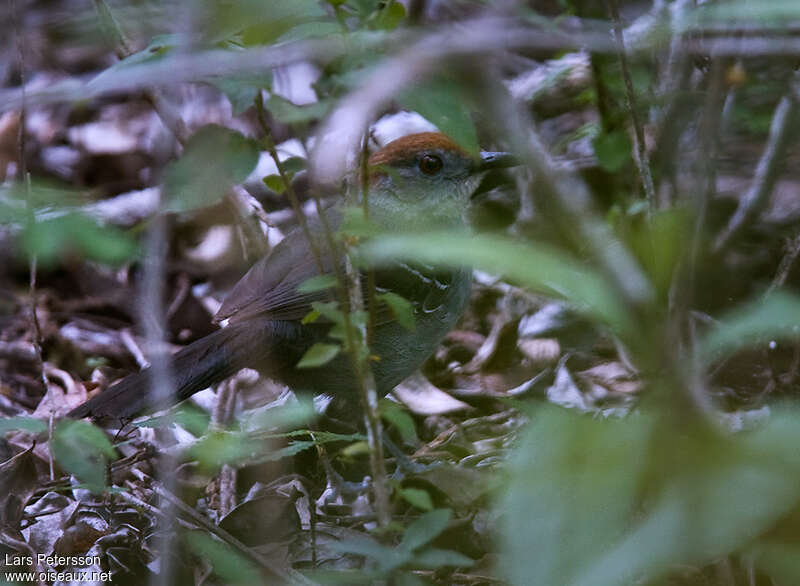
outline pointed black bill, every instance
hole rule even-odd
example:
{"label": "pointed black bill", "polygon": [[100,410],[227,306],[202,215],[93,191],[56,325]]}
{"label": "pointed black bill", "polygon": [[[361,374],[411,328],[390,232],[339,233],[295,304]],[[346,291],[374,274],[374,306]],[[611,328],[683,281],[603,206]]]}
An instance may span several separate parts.
{"label": "pointed black bill", "polygon": [[505,152],[488,152],[482,151],[480,154],[480,161],[477,168],[478,171],[483,171],[487,170],[512,167],[519,165],[519,160],[512,154]]}

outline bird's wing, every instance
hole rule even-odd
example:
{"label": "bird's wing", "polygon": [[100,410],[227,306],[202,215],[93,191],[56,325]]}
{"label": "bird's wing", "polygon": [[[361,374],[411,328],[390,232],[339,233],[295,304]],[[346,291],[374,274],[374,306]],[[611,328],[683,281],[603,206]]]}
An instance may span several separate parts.
{"label": "bird's wing", "polygon": [[[258,316],[266,316],[280,320],[301,320],[311,309],[311,302],[329,299],[329,291],[301,293],[296,288],[310,278],[323,274],[334,274],[333,260],[319,220],[309,220],[308,224],[314,244],[319,252],[322,266],[321,272],[312,250],[303,230],[295,229],[275,247],[271,253],[254,264],[248,272],[234,287],[225,299],[214,320],[229,319],[232,324]],[[325,210],[332,231],[338,229],[341,219],[334,211]]]}
{"label": "bird's wing", "polygon": [[[267,317],[278,320],[300,320],[311,311],[313,302],[335,299],[334,289],[311,292],[300,292],[296,288],[306,281],[321,274],[334,275],[334,260],[318,218],[308,222],[310,232],[319,254],[322,267],[321,271],[303,230],[295,229],[268,255],[253,265],[227,296],[215,317],[216,322],[227,318],[232,324],[256,317]],[[376,294],[391,292],[409,300],[415,314],[433,312],[444,303],[455,276],[453,270],[441,270],[419,263],[394,262],[375,270]],[[388,304],[378,301],[376,309],[376,326],[393,321],[394,317]],[[341,215],[334,209],[328,208],[325,213],[331,230],[337,230],[341,223]],[[367,289],[368,279],[362,277],[362,286],[365,302],[369,303],[370,296]],[[335,260],[343,265],[340,257]]]}

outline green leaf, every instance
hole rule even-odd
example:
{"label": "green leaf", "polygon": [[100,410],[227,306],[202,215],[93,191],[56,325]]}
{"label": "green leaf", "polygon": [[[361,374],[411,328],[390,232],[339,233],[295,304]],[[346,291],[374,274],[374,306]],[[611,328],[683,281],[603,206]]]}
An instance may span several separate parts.
{"label": "green leaf", "polygon": [[281,166],[285,172],[289,174],[294,175],[301,171],[305,170],[307,166],[307,160],[301,157],[293,156],[281,161]]}
{"label": "green leaf", "polygon": [[379,0],[346,0],[344,4],[353,9],[358,13],[362,20],[367,18],[373,14],[378,8],[379,4]]}
{"label": "green leaf", "polygon": [[389,307],[395,319],[407,330],[412,331],[416,329],[413,306],[410,302],[401,296],[392,292],[389,292],[377,295],[377,298],[386,303]]}
{"label": "green leaf", "polygon": [[199,558],[208,562],[211,566],[214,573],[226,583],[247,585],[263,583],[263,578],[257,567],[247,558],[227,544],[213,538],[209,535],[200,531],[185,532],[183,537],[190,550]]}
{"label": "green leaf", "polygon": [[712,329],[701,341],[698,348],[701,357],[707,361],[748,346],[773,339],[797,339],[800,334],[800,296],[780,291],[775,291],[767,297],[747,304],[735,310],[720,320],[720,324]]}
{"label": "green leaf", "polygon": [[28,417],[17,416],[5,419],[0,419],[0,436],[12,430],[20,430],[32,433],[42,433],[47,431],[47,424],[39,419]]}
{"label": "green leaf", "polygon": [[118,265],[132,258],[138,249],[135,241],[127,234],[113,227],[98,225],[93,219],[81,214],[71,213],[62,216],[31,224],[26,227],[22,237],[24,248],[29,255],[36,255],[42,264],[51,265],[61,258],[68,258],[71,253],[109,265]]}
{"label": "green leaf", "polygon": [[217,125],[206,125],[190,137],[182,157],[168,166],[165,172],[164,188],[167,208],[172,211],[186,211],[212,204],[224,196],[228,189],[247,178],[257,163],[259,154],[254,142],[239,133]]}
{"label": "green leaf", "polygon": [[135,67],[146,65],[163,59],[180,41],[175,35],[156,35],[144,49],[128,56],[112,65],[104,70],[89,82],[89,87],[103,84],[105,80],[123,70]]}
{"label": "green leaf", "polygon": [[210,419],[208,413],[200,409],[184,403],[172,412],[162,416],[154,416],[133,424],[137,427],[150,428],[162,428],[169,425],[178,424],[184,428],[196,437],[202,436],[208,429]]}
{"label": "green leaf", "polygon": [[403,107],[417,112],[437,126],[439,130],[450,137],[470,154],[475,155],[479,153],[477,134],[470,112],[466,105],[467,100],[466,93],[461,87],[456,79],[444,76],[414,86],[397,99]]}
{"label": "green leaf", "polygon": [[399,2],[395,1],[390,1],[386,6],[377,13],[372,23],[375,28],[386,30],[394,30],[402,21],[406,15],[405,7]]}
{"label": "green leaf", "polygon": [[338,552],[359,555],[375,560],[378,564],[380,572],[385,574],[407,563],[411,558],[411,552],[398,548],[391,548],[383,545],[368,537],[357,537],[338,542],[334,542],[329,544],[330,549]]}
{"label": "green leaf", "polygon": [[302,425],[310,425],[316,416],[312,400],[307,397],[282,405],[258,410],[244,418],[241,424],[242,428],[248,431],[260,431],[279,428],[284,429],[292,429]]}
{"label": "green leaf", "polygon": [[634,322],[615,290],[599,272],[562,251],[547,245],[516,242],[501,236],[457,234],[450,232],[402,235],[380,236],[362,246],[362,252],[377,263],[397,259],[414,260],[448,266],[472,266],[493,274],[502,274],[534,290],[568,301],[577,310],[605,324],[621,335],[635,333]]}
{"label": "green leaf", "polygon": [[714,25],[719,23],[727,25],[731,23],[740,22],[761,26],[772,25],[784,29],[787,23],[797,21],[800,17],[800,6],[793,0],[762,0],[756,3],[752,3],[745,0],[733,0],[717,5],[708,5],[698,6],[695,17],[701,25],[707,23]]}
{"label": "green leaf", "polygon": [[461,567],[468,567],[473,565],[474,561],[470,558],[458,552],[433,548],[427,548],[414,557],[412,564],[428,569],[437,569],[448,566]]}
{"label": "green leaf", "polygon": [[379,403],[379,410],[381,417],[399,431],[404,441],[411,445],[415,445],[419,443],[416,431],[414,420],[402,406],[393,401],[386,399],[382,399]]}
{"label": "green leaf", "polygon": [[316,446],[314,441],[294,441],[288,445],[277,450],[272,450],[258,458],[256,461],[260,463],[262,462],[277,461],[286,458],[290,458],[301,452]]}
{"label": "green leaf", "polygon": [[302,357],[296,366],[298,368],[312,368],[321,366],[326,364],[335,358],[341,350],[341,346],[337,344],[315,343]]}
{"label": "green leaf", "polygon": [[338,309],[338,303],[334,300],[329,302],[312,302],[312,308],[325,318],[337,324],[344,324],[344,315],[342,311]]}
{"label": "green leaf", "polygon": [[263,182],[268,188],[274,192],[279,195],[283,194],[286,189],[286,186],[279,174],[271,174],[263,178]]}
{"label": "green leaf", "polygon": [[292,41],[297,41],[315,38],[324,38],[329,39],[337,35],[343,35],[342,26],[336,22],[317,21],[298,24],[277,39],[276,43],[280,43]]}
{"label": "green leaf", "polygon": [[265,446],[255,442],[249,435],[237,432],[213,431],[191,446],[188,452],[190,458],[197,460],[200,467],[205,471],[211,472],[215,471],[225,464],[230,464],[258,457]]}
{"label": "green leaf", "polygon": [[303,317],[301,321],[303,325],[310,323],[314,323],[321,315],[319,311],[313,309]]}
{"label": "green leaf", "polygon": [[756,544],[749,550],[746,557],[754,560],[756,566],[772,578],[775,584],[796,584],[800,583],[800,546],[793,544],[771,543]]}
{"label": "green leaf", "polygon": [[108,462],[117,456],[115,449],[102,430],[87,422],[63,420],[56,425],[50,445],[54,456],[59,465],[80,480],[94,494],[102,493],[106,485],[106,471]]}
{"label": "green leaf", "polygon": [[512,461],[507,495],[502,502],[504,550],[513,562],[508,569],[512,584],[563,584],[573,586],[608,586],[636,582],[649,583],[677,565],[701,565],[734,552],[751,542],[797,504],[800,493],[796,480],[800,459],[796,446],[800,440],[800,423],[795,409],[777,413],[764,428],[731,436],[685,417],[657,416],[647,409],[626,420],[599,420],[548,407],[540,410],[520,442]]}
{"label": "green leaf", "polygon": [[265,104],[265,106],[275,118],[279,122],[286,124],[294,124],[310,122],[314,120],[318,120],[326,116],[332,107],[333,103],[328,100],[319,101],[311,104],[300,106],[296,105],[277,95],[272,94]]}
{"label": "green leaf", "polygon": [[445,530],[452,516],[452,511],[449,509],[437,509],[424,514],[408,526],[399,547],[401,549],[412,551],[425,545],[437,537]]}
{"label": "green leaf", "polygon": [[261,74],[243,74],[227,76],[223,78],[211,79],[209,82],[223,92],[230,102],[234,116],[239,116],[252,106],[257,95],[264,89],[270,89],[272,85],[272,72],[268,72]]}
{"label": "green leaf", "polygon": [[625,422],[599,421],[548,406],[540,411],[526,431],[513,458],[507,494],[501,506],[504,516],[504,548],[514,562],[508,569],[512,584],[569,584],[581,566],[596,558],[610,542],[619,536],[636,508],[634,500],[646,460],[648,432],[651,424],[650,418],[641,417]]}
{"label": "green leaf", "polygon": [[312,293],[323,290],[329,289],[337,285],[336,277],[332,275],[318,275],[306,280],[297,287],[298,292],[303,293]]}
{"label": "green leaf", "polygon": [[291,34],[293,28],[305,22],[325,20],[329,18],[317,0],[271,0],[267,8],[260,0],[240,0],[236,2],[213,2],[203,5],[208,9],[203,13],[207,21],[200,24],[201,30],[209,31],[211,42],[219,42],[236,36],[244,46],[265,45],[271,44],[283,36]]}
{"label": "green leaf", "polygon": [[433,502],[429,493],[422,489],[410,488],[400,489],[400,494],[404,500],[405,500],[410,504],[424,511],[432,511],[434,507]]}
{"label": "green leaf", "polygon": [[599,135],[593,141],[594,151],[600,165],[607,171],[611,173],[615,173],[619,171],[632,160],[632,144],[627,134],[624,131],[619,130]]}

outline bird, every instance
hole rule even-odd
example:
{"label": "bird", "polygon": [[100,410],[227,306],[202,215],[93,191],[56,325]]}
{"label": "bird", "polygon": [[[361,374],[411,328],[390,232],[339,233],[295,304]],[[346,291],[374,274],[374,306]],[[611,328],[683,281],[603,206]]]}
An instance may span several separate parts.
{"label": "bird", "polygon": [[[67,418],[126,421],[146,412],[165,408],[231,376],[243,368],[252,368],[300,393],[322,394],[348,401],[359,398],[351,361],[343,352],[325,364],[314,368],[296,368],[298,362],[313,344],[328,341],[332,321],[306,319],[314,303],[329,300],[330,290],[310,291],[298,286],[319,275],[334,275],[345,263],[343,255],[332,252],[327,242],[323,222],[319,217],[307,220],[307,231],[295,227],[271,252],[255,263],[226,296],[214,319],[227,325],[185,346],[172,356],[172,394],[159,402],[151,397],[149,368],[129,375],[68,412]],[[516,165],[513,155],[500,152],[483,152],[473,157],[449,137],[439,132],[422,132],[396,138],[368,158],[368,204],[370,221],[384,230],[466,229],[468,203],[486,170]],[[398,261],[374,268],[375,295],[364,298],[380,299],[385,292],[401,296],[412,306],[415,327],[400,323],[386,303],[376,302],[370,348],[376,389],[382,397],[419,368],[453,327],[466,308],[471,293],[471,270],[467,267],[436,267],[419,263]],[[335,199],[322,213],[330,231],[343,225],[342,198]]]}

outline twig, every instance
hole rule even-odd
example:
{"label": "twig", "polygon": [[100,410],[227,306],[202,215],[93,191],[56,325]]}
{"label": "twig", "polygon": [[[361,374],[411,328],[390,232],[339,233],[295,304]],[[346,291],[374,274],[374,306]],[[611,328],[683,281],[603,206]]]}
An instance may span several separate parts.
{"label": "twig", "polygon": [[[695,280],[697,273],[697,264],[703,239],[708,206],[716,191],[716,161],[720,143],[721,117],[723,110],[721,106],[724,101],[724,77],[727,64],[726,59],[714,59],[711,64],[709,73],[708,89],[700,123],[698,140],[700,147],[699,161],[696,167],[697,187],[695,206],[696,210],[692,235],[687,262],[687,282],[678,284],[682,291],[675,291],[676,295],[690,296],[695,294]],[[685,298],[682,311],[685,311],[694,304],[692,298]]]}
{"label": "twig", "polygon": [[[159,89],[152,88],[144,90],[144,94],[164,124],[172,133],[181,145],[185,146],[188,136],[188,130],[180,115],[164,97]],[[94,4],[101,22],[101,26],[107,36],[115,47],[115,52],[121,61],[135,52],[129,41],[105,0],[94,0]]]}
{"label": "twig", "polygon": [[[372,278],[368,278],[368,286],[371,303],[366,324],[359,327],[361,342],[365,345],[368,352],[363,353],[356,343],[357,338],[350,317],[352,313],[364,312],[365,306],[361,284],[361,276],[352,261],[355,250],[354,244],[345,240],[345,285],[347,290],[349,311],[346,317],[346,332],[348,343],[355,369],[362,405],[369,449],[373,491],[378,524],[382,528],[387,528],[391,520],[391,513],[383,447],[383,429],[378,407],[378,396],[375,378],[369,362],[369,343],[374,320],[375,304],[375,291],[374,272],[370,271]],[[368,132],[363,133],[359,170],[362,207],[365,219],[369,217],[369,181],[367,163]],[[348,201],[354,203],[353,190],[348,190]]]}
{"label": "twig", "polygon": [[178,511],[200,527],[210,532],[224,542],[227,543],[275,577],[287,581],[291,580],[297,583],[309,585],[314,584],[300,573],[290,568],[284,569],[278,567],[253,549],[247,546],[238,539],[220,527],[214,524],[187,505],[170,491],[156,483],[153,488],[158,496],[169,503]]}
{"label": "twig", "polygon": [[306,217],[300,204],[299,199],[280,159],[266,116],[262,93],[258,92],[255,98],[255,102],[258,121],[264,134],[263,141],[267,151],[273,159],[298,223],[310,247],[315,263],[320,274],[324,274],[324,267],[321,253],[316,242],[311,234]]}
{"label": "twig", "polygon": [[[382,446],[382,426],[377,410],[377,393],[375,379],[369,364],[362,358],[351,314],[365,310],[361,289],[359,272],[353,266],[348,245],[341,252],[336,243],[320,199],[314,190],[312,195],[325,239],[332,258],[332,267],[336,278],[340,305],[343,311],[343,320],[346,347],[351,357],[365,415],[376,508],[380,525],[385,528],[391,520]],[[298,199],[280,160],[266,120],[263,99],[260,93],[255,97],[259,122],[265,134],[265,144],[275,164],[299,223],[310,246],[320,274],[326,274],[321,255],[312,236]],[[368,191],[366,163],[362,162],[362,185],[365,214],[368,218]],[[367,327],[360,338],[368,344],[369,333]],[[373,302],[369,311],[374,312],[374,279],[373,275]],[[338,260],[341,256],[344,260],[344,270]]]}
{"label": "twig", "polygon": [[[391,521],[391,513],[383,449],[383,429],[378,407],[378,395],[373,371],[369,364],[369,357],[364,358],[355,343],[355,335],[348,335],[350,350],[354,364],[362,403],[369,450],[373,490],[378,523],[381,528],[386,528]],[[349,296],[350,312],[364,312],[364,304],[360,282],[360,275],[353,265],[349,250],[345,260],[345,271],[347,287]],[[367,335],[364,326],[361,338],[366,345]]]}
{"label": "twig", "polygon": [[[219,384],[217,400],[212,413],[211,429],[219,431],[225,429],[232,420],[239,386],[239,378],[235,376]],[[236,505],[236,489],[237,469],[226,462],[221,468],[217,476],[216,491],[219,499],[218,512],[218,518],[222,520]]]}
{"label": "twig", "polygon": [[626,91],[627,103],[635,133],[637,157],[636,162],[649,210],[652,215],[656,208],[656,201],[655,190],[652,177],[649,157],[645,140],[644,129],[638,114],[634,88],[626,54],[624,34],[617,4],[617,0],[607,0],[607,7],[612,19],[614,34],[617,46],[617,51]]}
{"label": "twig", "polygon": [[[166,229],[165,216],[159,215],[152,220],[146,235],[145,241],[143,265],[143,274],[137,298],[137,311],[145,334],[146,346],[151,349],[161,348],[165,335],[163,325],[165,321],[165,309],[163,305],[163,293],[165,262],[167,251]],[[151,404],[164,404],[174,395],[171,357],[161,352],[157,351],[150,356],[149,381],[150,390],[149,399]],[[155,583],[172,584],[174,566],[169,560],[174,538],[173,524],[175,518],[166,511],[166,526],[162,528],[162,564],[158,576],[154,576]],[[176,480],[173,467],[168,457],[159,462],[157,469],[157,476],[163,479],[167,486],[173,486]],[[169,412],[165,417],[170,418],[173,414]]]}
{"label": "twig", "polygon": [[774,112],[766,145],[757,166],[754,178],[745,196],[740,200],[738,208],[723,231],[716,238],[714,244],[714,252],[718,254],[724,251],[734,237],[757,217],[766,206],[775,184],[786,149],[790,141],[790,132],[794,124],[797,107],[797,99],[790,90],[780,101]]}
{"label": "twig", "polygon": [[[120,71],[105,71],[102,76],[76,76],[29,93],[29,105],[41,105],[82,101],[143,88],[186,82],[202,82],[222,76],[260,72],[270,68],[303,61],[327,62],[356,50],[371,51],[409,46],[425,36],[401,30],[391,35],[361,39],[358,47],[345,38],[336,37],[289,42],[273,46],[234,51],[218,50],[194,51],[190,54],[170,55],[155,62],[131,66]],[[582,50],[611,53],[617,50],[605,33],[599,30],[583,32],[565,31],[520,25],[518,20],[497,18],[465,21],[443,27],[426,34],[437,38],[441,48],[432,53],[432,61],[437,61],[443,52],[453,55],[476,54],[484,55],[490,52],[518,48],[557,50]],[[703,38],[701,29],[693,30],[697,38],[686,38],[686,50],[688,54],[705,55],[709,54],[750,57],[769,55],[800,55],[800,38],[767,35],[743,40],[737,36],[717,38]],[[19,109],[22,91],[17,89],[0,90],[0,112]],[[627,48],[630,52],[650,49],[653,43],[646,39],[643,44]]]}
{"label": "twig", "polygon": [[505,134],[512,149],[528,165],[536,179],[536,188],[528,190],[537,210],[555,221],[561,234],[574,249],[592,255],[624,299],[634,307],[646,305],[653,299],[654,293],[652,286],[631,254],[611,233],[608,225],[593,212],[585,185],[577,176],[570,177],[570,181],[563,181],[563,173],[558,172],[548,151],[542,143],[528,112],[511,98],[498,82],[487,73],[482,89],[487,94],[485,100],[490,110],[489,114]]}
{"label": "twig", "polygon": [[786,244],[786,253],[783,257],[780,262],[774,278],[764,295],[769,295],[775,290],[782,287],[785,283],[792,268],[796,260],[800,254],[800,234],[788,240]]}
{"label": "twig", "polygon": [[[394,50],[412,45],[419,39],[432,38],[432,43],[440,47],[432,56],[435,60],[440,53],[465,54],[484,53],[488,51],[527,47],[533,49],[584,49],[609,52],[614,48],[603,30],[582,32],[558,30],[554,27],[521,26],[517,19],[496,18],[490,19],[480,18],[447,25],[423,34],[401,29],[390,35],[356,39],[333,36],[325,39],[312,39],[283,43],[278,45],[234,51],[216,49],[169,55],[155,62],[131,66],[120,71],[106,71],[100,76],[74,77],[34,92],[29,97],[29,103],[37,105],[85,100],[111,94],[117,94],[145,87],[154,87],[179,83],[208,81],[221,76],[261,72],[268,69],[302,61],[314,61],[325,63],[354,51],[373,52],[379,49]],[[5,90],[0,93],[0,112],[19,108],[20,90]],[[452,49],[447,49],[447,43],[453,43]]]}
{"label": "twig", "polygon": [[[26,227],[29,231],[34,229],[36,220],[31,195],[31,181],[27,166],[26,145],[27,107],[26,76],[26,67],[24,41],[17,18],[17,8],[15,0],[10,0],[12,27],[14,29],[20,72],[21,99],[17,146],[19,160],[18,175],[25,184]],[[43,363],[42,347],[43,337],[37,313],[37,256],[35,252],[30,255],[29,268],[29,311],[33,334],[32,343],[43,387],[46,392],[48,385]]]}
{"label": "twig", "polygon": [[[369,178],[368,159],[369,131],[364,133],[360,157],[360,170],[362,206],[365,221],[369,221]],[[367,292],[368,296],[367,303],[368,309],[366,337],[367,346],[370,347],[373,340],[377,309],[376,300],[376,278],[374,268],[370,267],[367,271]]]}

